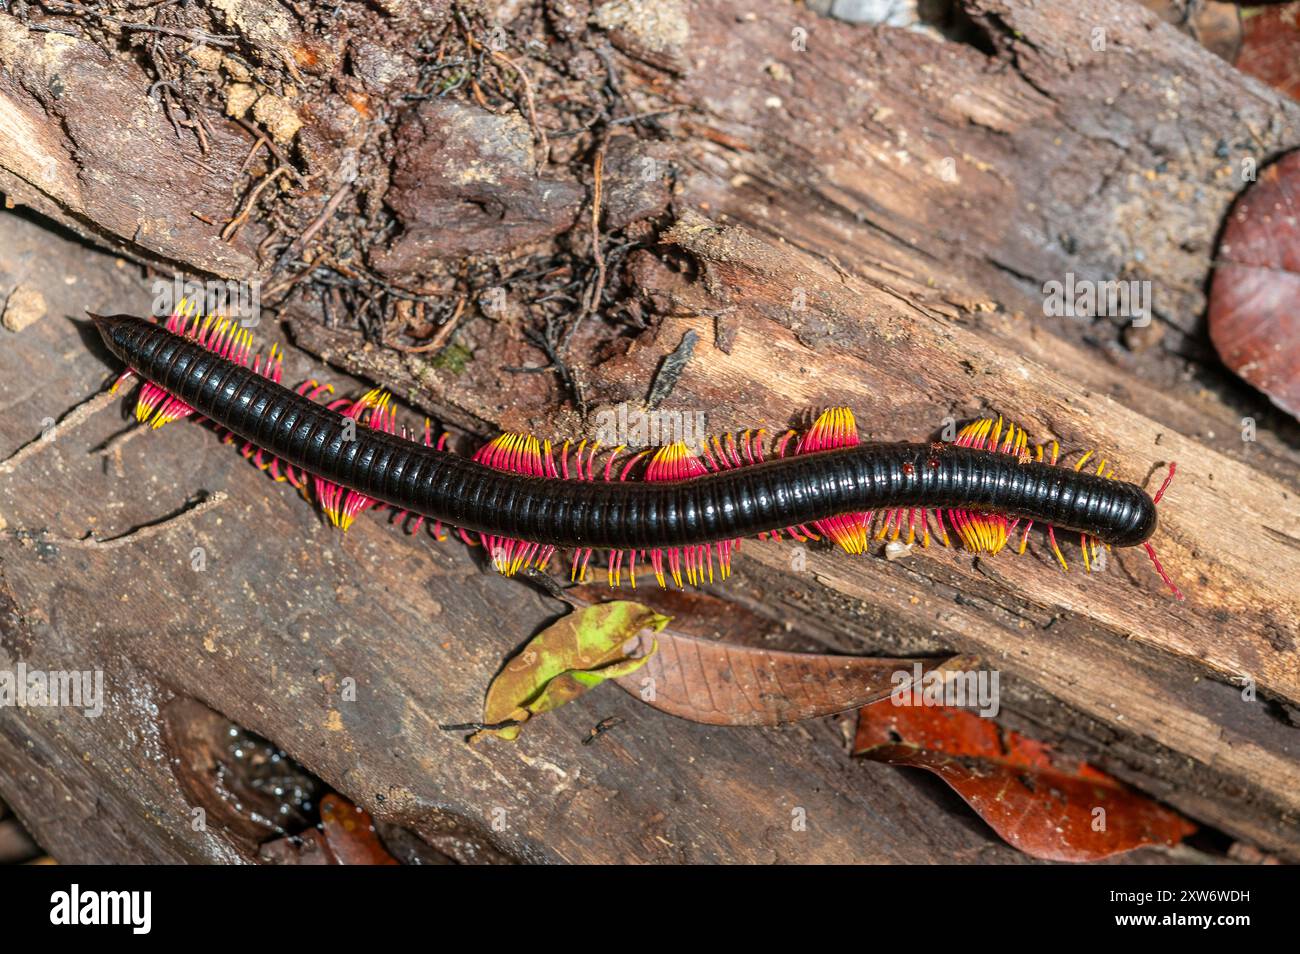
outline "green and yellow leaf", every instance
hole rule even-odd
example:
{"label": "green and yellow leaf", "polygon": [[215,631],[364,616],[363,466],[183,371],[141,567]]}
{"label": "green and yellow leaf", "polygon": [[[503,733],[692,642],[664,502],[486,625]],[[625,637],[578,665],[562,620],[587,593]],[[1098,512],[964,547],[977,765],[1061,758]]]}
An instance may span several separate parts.
{"label": "green and yellow leaf", "polygon": [[471,738],[473,742],[492,735],[508,741],[517,739],[523,723],[534,716],[560,707],[607,680],[625,676],[641,668],[658,649],[657,639],[643,656],[628,655],[638,646],[637,635],[644,631],[660,633],[671,619],[633,601],[612,601],[573,611],[540,633],[509,661],[490,685],[485,703],[483,724],[501,727],[482,729]]}

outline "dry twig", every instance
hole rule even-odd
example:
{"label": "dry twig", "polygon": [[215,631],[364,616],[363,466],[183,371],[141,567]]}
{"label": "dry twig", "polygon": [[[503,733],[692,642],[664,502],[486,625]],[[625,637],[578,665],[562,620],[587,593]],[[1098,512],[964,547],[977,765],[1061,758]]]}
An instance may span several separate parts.
{"label": "dry twig", "polygon": [[34,531],[14,529],[5,531],[9,535],[19,537],[38,537],[43,541],[72,548],[98,550],[116,549],[129,543],[138,542],[195,519],[223,503],[229,497],[225,491],[217,491],[185,504],[185,508],[154,523],[142,525],[116,537],[102,540],[90,534],[82,538],[61,537],[44,531]]}
{"label": "dry twig", "polygon": [[75,407],[51,428],[25,444],[0,463],[0,473],[7,474],[12,473],[23,461],[39,452],[43,448],[54,443],[51,434],[58,430],[70,431],[113,402],[117,395],[114,390],[105,390],[93,396]]}

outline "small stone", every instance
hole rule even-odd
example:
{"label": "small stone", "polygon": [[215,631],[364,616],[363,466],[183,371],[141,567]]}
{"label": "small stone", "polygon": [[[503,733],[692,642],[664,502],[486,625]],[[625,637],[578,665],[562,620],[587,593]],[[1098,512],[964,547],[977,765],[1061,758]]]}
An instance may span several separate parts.
{"label": "small stone", "polygon": [[665,69],[679,71],[685,67],[684,51],[690,38],[690,27],[684,0],[610,0],[595,10],[594,19],[597,26],[609,34],[614,45],[629,55]]}
{"label": "small stone", "polygon": [[659,215],[666,209],[671,199],[670,188],[674,168],[671,151],[662,144],[644,144],[631,136],[619,136],[609,143],[605,165],[605,183],[603,217],[606,229],[625,228],[632,223]]}
{"label": "small stone", "polygon": [[226,114],[233,118],[243,118],[259,97],[256,91],[251,85],[243,83],[233,83],[226,87]]}
{"label": "small stone", "polygon": [[221,66],[223,59],[223,54],[216,48],[196,44],[188,50],[188,54],[201,71],[214,72]]}
{"label": "small stone", "polygon": [[[572,181],[538,177],[529,123],[517,114],[497,115],[467,103],[438,98],[421,104],[395,130],[392,180],[384,200],[396,213],[405,229],[389,249],[374,256],[373,267],[385,275],[409,278],[426,273],[433,260],[501,251],[570,231],[584,202],[585,191]],[[315,123],[302,132],[308,136]]]}
{"label": "small stone", "polygon": [[252,83],[252,75],[246,66],[238,60],[226,55],[222,60],[221,65],[228,75],[234,80],[241,83]]}
{"label": "small stone", "polygon": [[288,144],[304,123],[287,98],[269,94],[260,97],[253,106],[253,116],[270,134],[277,143]]}
{"label": "small stone", "polygon": [[913,549],[912,545],[906,544],[899,541],[891,541],[886,545],[884,553],[885,557],[888,561],[894,561],[910,557]]}
{"label": "small stone", "polygon": [[379,93],[396,86],[403,88],[414,84],[418,77],[418,67],[414,59],[399,51],[390,49],[382,43],[371,41],[365,37],[351,41],[349,60],[353,74],[370,90]]}
{"label": "small stone", "polygon": [[830,5],[829,16],[847,22],[883,25],[897,27],[911,27],[920,21],[917,0],[834,0]]}
{"label": "small stone", "polygon": [[504,287],[496,286],[485,289],[479,296],[478,301],[480,310],[485,317],[493,321],[508,321],[514,318],[520,317],[520,310],[511,299]]}
{"label": "small stone", "polygon": [[1164,324],[1152,321],[1143,326],[1131,324],[1125,328],[1122,335],[1124,343],[1129,350],[1135,353],[1140,353],[1146,351],[1159,343],[1164,334]]}
{"label": "small stone", "polygon": [[2,324],[11,332],[19,332],[36,322],[47,313],[47,304],[42,292],[29,285],[19,285],[10,295],[5,305]]}
{"label": "small stone", "polygon": [[793,77],[789,69],[782,63],[778,61],[769,61],[765,68],[769,75],[774,79],[779,82],[789,83],[793,81]]}

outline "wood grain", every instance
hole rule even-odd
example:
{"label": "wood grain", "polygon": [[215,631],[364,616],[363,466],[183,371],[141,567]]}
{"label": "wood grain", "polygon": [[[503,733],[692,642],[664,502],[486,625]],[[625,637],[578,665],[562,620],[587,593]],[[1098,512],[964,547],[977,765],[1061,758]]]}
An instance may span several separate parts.
{"label": "wood grain", "polygon": [[[1106,451],[1125,477],[1146,484],[1164,460],[1181,465],[1154,542],[1189,602],[1173,605],[1140,554],[1115,553],[1103,574],[1061,573],[1037,543],[1026,557],[979,558],[933,549],[893,562],[810,548],[796,569],[788,546],[746,543],[725,596],[833,651],[886,656],[972,652],[1002,671],[1004,717],[1220,830],[1291,858],[1300,858],[1296,585],[1300,561],[1300,431],[1217,365],[1201,319],[1215,233],[1239,186],[1233,169],[1300,142],[1300,109],[1228,67],[1133,3],[969,0],[970,43],[828,22],[776,0],[749,6],[687,2],[688,33],[667,74],[623,43],[624,95],[681,107],[671,143],[680,172],[671,226],[620,266],[647,325],[580,371],[592,411],[643,400],[658,366],[690,330],[701,340],[663,409],[707,412],[712,430],[787,426],[826,404],[850,404],[873,439],[917,439],[954,420],[997,409],[1042,438]],[[410,541],[368,521],[343,540],[197,427],[171,427],[108,458],[83,456],[122,425],[106,418],[56,442],[0,488],[0,509],[11,527],[106,536],[175,510],[197,490],[228,489],[232,501],[194,526],[149,538],[127,554],[74,550],[11,534],[3,544],[3,659],[105,665],[118,705],[98,722],[46,711],[0,712],[0,792],[57,858],[251,859],[249,844],[190,831],[157,720],[171,698],[193,698],[268,737],[379,819],[408,827],[448,854],[470,860],[1020,860],[923,780],[846,760],[833,720],[783,729],[719,731],[652,713],[622,693],[597,693],[533,727],[519,747],[467,750],[432,726],[471,718],[498,663],[560,608],[522,585],[490,576],[464,552]],[[299,345],[477,433],[502,426],[578,438],[586,426],[551,375],[500,387],[499,365],[538,357],[515,324],[478,328],[481,370],[455,376],[419,355],[399,355],[322,324],[310,306],[294,305],[288,326]],[[94,342],[47,318],[4,350],[3,438],[12,449],[97,388],[108,368]],[[1159,340],[1142,346],[1121,320],[1069,321],[1043,316],[1042,284],[1068,274],[1152,281]],[[50,316],[104,307],[113,283],[61,289],[49,274]],[[589,725],[615,713],[626,723],[583,747]],[[197,577],[187,559],[195,544],[208,549],[210,570]],[[364,690],[350,709],[336,699],[345,676]],[[808,50],[791,49],[791,28],[808,24]],[[808,809],[809,832],[789,830],[794,807]],[[1102,22],[1108,51],[1092,51],[1087,37]],[[1241,441],[1244,417],[1257,423],[1258,440]],[[506,830],[492,830],[493,808],[506,809]]]}
{"label": "wood grain", "polygon": [[[501,662],[566,607],[519,582],[502,579],[461,545],[406,537],[379,519],[361,519],[345,537],[328,528],[287,485],[274,484],[203,427],[186,422],[131,441],[109,456],[89,452],[126,425],[114,412],[105,412],[53,442],[0,485],[0,668],[103,669],[108,703],[102,718],[57,709],[0,709],[0,792],[45,848],[61,861],[244,862],[257,858],[257,844],[231,827],[193,831],[191,799],[169,719],[182,718],[192,700],[267,738],[384,824],[398,825],[460,861],[825,861],[1024,860],[968,816],[952,817],[953,799],[937,788],[883,766],[856,764],[847,753],[849,727],[830,720],[777,729],[719,729],[674,719],[608,687],[538,721],[518,744],[471,747],[436,725],[473,719]],[[57,318],[34,325],[0,350],[5,412],[0,419],[0,455],[40,433],[42,422],[99,388],[111,370],[70,322]],[[33,274],[57,314],[120,305],[142,292],[125,269],[9,215],[0,266],[39,260]],[[59,546],[56,537],[113,536],[177,510],[198,490],[229,492],[228,502],[199,518],[111,551]],[[591,745],[581,744],[594,723],[616,714],[623,723]],[[796,808],[807,814],[807,831],[791,827]],[[355,680],[356,702],[343,699],[344,679]],[[291,352],[289,378],[309,366]],[[68,262],[77,262],[77,284],[63,282]],[[194,570],[194,547],[203,547],[205,569]]]}

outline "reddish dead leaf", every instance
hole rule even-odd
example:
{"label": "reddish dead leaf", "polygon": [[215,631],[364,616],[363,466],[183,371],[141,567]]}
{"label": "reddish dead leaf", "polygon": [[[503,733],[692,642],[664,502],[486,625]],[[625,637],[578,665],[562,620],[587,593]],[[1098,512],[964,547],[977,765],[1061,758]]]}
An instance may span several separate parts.
{"label": "reddish dead leaf", "polygon": [[1294,416],[1300,416],[1300,310],[1294,305],[1300,298],[1300,152],[1292,152],[1267,168],[1234,204],[1220,242],[1209,302],[1209,330],[1212,341],[1227,366],[1272,399],[1274,403]]}
{"label": "reddish dead leaf", "polygon": [[658,633],[659,651],[639,671],[615,680],[622,688],[661,711],[696,722],[715,725],[775,725],[847,711],[888,696],[897,686],[911,684],[914,660],[784,652],[718,642],[665,631]]}
{"label": "reddish dead leaf", "polygon": [[1196,39],[1201,45],[1230,63],[1234,61],[1240,47],[1242,36],[1240,11],[1236,4],[1219,0],[1201,0],[1195,3],[1189,3],[1185,0],[1139,0],[1142,4],[1169,23]]}
{"label": "reddish dead leaf", "polygon": [[861,709],[854,752],[876,761],[923,768],[939,776],[1006,841],[1031,856],[1052,861],[1092,861],[1146,845],[1176,845],[1196,827],[1176,813],[1123,786],[1120,782],[1083,762],[1058,756],[1044,743],[1005,729],[967,710],[943,706],[897,706],[887,701]]}
{"label": "reddish dead leaf", "polygon": [[338,794],[328,794],[320,800],[321,825],[296,835],[283,837],[263,844],[259,849],[259,859],[264,863],[282,865],[395,865],[401,864],[384,847],[375,833],[371,815]]}
{"label": "reddish dead leaf", "polygon": [[371,817],[367,812],[338,795],[330,794],[322,799],[320,805],[322,828],[326,846],[338,865],[395,865],[400,864],[384,847],[375,833]]}
{"label": "reddish dead leaf", "polygon": [[1300,3],[1289,3],[1279,5],[1242,10],[1243,27],[1241,47],[1235,61],[1237,68],[1293,98],[1300,99]]}

